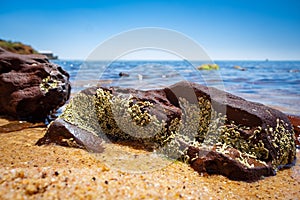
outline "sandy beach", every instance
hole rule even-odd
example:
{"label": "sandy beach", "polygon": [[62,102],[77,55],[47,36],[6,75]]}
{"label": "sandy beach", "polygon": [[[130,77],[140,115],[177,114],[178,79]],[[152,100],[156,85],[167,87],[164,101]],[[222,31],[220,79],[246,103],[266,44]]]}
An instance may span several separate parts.
{"label": "sandy beach", "polygon": [[[196,172],[187,164],[179,162],[173,162],[161,169],[149,172],[133,173],[117,170],[110,167],[104,163],[96,156],[84,150],[80,149],[52,145],[46,146],[35,146],[36,141],[45,134],[46,127],[36,127],[4,133],[0,133],[0,166],[0,199],[251,199],[255,198],[260,199],[298,199],[300,195],[300,161],[298,160],[292,168],[279,171],[276,176],[264,178],[265,179],[252,183],[232,181],[222,176],[217,175],[207,176],[202,176]],[[13,123],[3,118],[0,121],[0,126],[11,123]],[[300,155],[298,150],[297,157]],[[114,148],[123,148],[119,146]]]}
{"label": "sandy beach", "polygon": [[183,199],[220,200],[267,199],[300,200],[300,100],[300,21],[300,1],[228,1],[220,0],[182,1],[151,0],[69,1],[0,1],[0,104],[0,200],[72,199]]}

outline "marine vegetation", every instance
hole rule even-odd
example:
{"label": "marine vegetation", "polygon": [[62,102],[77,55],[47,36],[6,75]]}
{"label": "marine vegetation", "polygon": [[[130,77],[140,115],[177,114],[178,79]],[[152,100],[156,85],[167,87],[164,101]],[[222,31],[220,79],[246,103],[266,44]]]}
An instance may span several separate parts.
{"label": "marine vegetation", "polygon": [[[100,137],[115,141],[133,141],[141,143],[148,149],[154,150],[171,158],[175,158],[187,162],[198,158],[190,158],[187,154],[188,147],[192,146],[203,149],[213,149],[219,153],[226,155],[230,154],[229,148],[236,149],[239,155],[235,159],[249,169],[255,166],[249,160],[254,159],[263,166],[271,165],[275,171],[289,163],[290,158],[288,152],[292,151],[293,156],[295,156],[295,145],[293,135],[288,128],[288,124],[282,120],[276,119],[276,127],[269,126],[263,127],[248,127],[228,120],[225,114],[216,112],[209,99],[202,97],[198,97],[198,103],[191,103],[185,98],[179,97],[179,105],[182,111],[181,116],[168,116],[168,119],[153,114],[155,110],[163,111],[163,109],[149,99],[140,99],[136,96],[129,94],[131,93],[114,95],[109,89],[98,88],[93,95],[84,93],[80,93],[72,99],[61,116],[64,120],[81,128],[91,132]],[[276,150],[277,154],[270,153],[270,149]],[[267,133],[267,138],[262,136]]]}

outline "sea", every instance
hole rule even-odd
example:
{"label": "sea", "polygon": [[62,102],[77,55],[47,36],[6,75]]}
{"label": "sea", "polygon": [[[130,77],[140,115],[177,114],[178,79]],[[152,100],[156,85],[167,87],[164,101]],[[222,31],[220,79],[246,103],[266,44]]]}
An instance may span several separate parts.
{"label": "sea", "polygon": [[287,114],[296,115],[300,116],[300,61],[271,61],[267,60],[261,61],[214,61],[215,64],[219,65],[219,70],[198,70],[197,67],[206,63],[202,61],[188,61],[184,60],[174,61],[141,61],[119,60],[111,62],[109,61],[91,61],[65,60],[54,60],[53,62],[59,65],[69,73],[72,86],[72,96],[88,87],[95,86],[110,86],[127,87],[144,90],[160,88],[165,87],[180,81],[185,80],[194,82],[223,90],[248,100],[264,104],[282,111]]}

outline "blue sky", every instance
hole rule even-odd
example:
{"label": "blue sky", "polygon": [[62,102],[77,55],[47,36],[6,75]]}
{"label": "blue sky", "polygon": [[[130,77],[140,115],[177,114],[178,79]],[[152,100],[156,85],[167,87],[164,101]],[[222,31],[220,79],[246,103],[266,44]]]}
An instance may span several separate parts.
{"label": "blue sky", "polygon": [[51,50],[62,59],[85,59],[90,53],[95,48],[102,42],[114,35],[127,30],[142,27],[159,27],[176,30],[190,37],[203,46],[209,56],[214,60],[258,60],[267,58],[271,60],[300,60],[300,0],[253,0],[249,1],[235,0],[166,0],[162,1],[152,0],[123,0],[73,1],[69,0],[37,1],[21,1],[1,0],[0,7],[0,38],[27,43],[39,50]]}

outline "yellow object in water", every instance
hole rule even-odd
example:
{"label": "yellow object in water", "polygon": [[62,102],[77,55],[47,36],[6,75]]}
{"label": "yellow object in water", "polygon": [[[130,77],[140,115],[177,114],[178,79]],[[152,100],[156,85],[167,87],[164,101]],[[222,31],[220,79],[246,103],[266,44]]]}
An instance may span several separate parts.
{"label": "yellow object in water", "polygon": [[219,70],[220,66],[219,68],[219,65],[215,64],[203,64],[196,69],[201,70]]}

